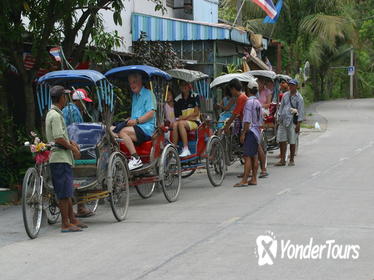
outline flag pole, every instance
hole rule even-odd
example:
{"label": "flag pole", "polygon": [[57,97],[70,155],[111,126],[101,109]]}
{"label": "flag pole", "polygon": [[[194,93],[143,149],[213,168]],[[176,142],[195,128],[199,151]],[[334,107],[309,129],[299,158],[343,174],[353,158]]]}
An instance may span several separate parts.
{"label": "flag pole", "polygon": [[243,1],[239,9],[233,24],[233,26],[235,26],[240,14],[241,14],[241,11],[244,5],[245,1],[246,0],[243,0]]}

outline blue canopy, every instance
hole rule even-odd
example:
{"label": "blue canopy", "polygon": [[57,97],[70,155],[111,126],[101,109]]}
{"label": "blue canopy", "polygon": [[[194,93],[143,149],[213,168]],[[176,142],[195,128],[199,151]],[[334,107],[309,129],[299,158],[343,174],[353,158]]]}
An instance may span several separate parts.
{"label": "blue canopy", "polygon": [[93,70],[62,70],[60,71],[54,71],[46,74],[39,78],[38,81],[39,84],[43,83],[47,83],[52,85],[61,84],[67,84],[73,86],[89,86],[96,83],[101,80],[106,79],[104,75],[97,71]]}
{"label": "blue canopy", "polygon": [[171,80],[172,77],[167,73],[155,67],[150,66],[146,65],[131,65],[129,66],[123,66],[114,68],[106,72],[105,75],[108,78],[122,79],[127,78],[128,75],[135,72],[139,72],[146,78],[150,79],[156,76],[157,77],[161,77],[166,80]]}

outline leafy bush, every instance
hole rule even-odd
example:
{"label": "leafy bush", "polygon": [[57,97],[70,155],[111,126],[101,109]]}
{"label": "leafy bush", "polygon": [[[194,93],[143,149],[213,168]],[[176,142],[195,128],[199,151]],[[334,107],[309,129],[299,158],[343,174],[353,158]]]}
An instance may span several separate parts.
{"label": "leafy bush", "polygon": [[1,106],[0,109],[0,116],[2,120],[0,123],[0,187],[6,187],[14,185],[21,184],[22,180],[27,168],[33,165],[33,160],[29,149],[24,147],[23,144],[27,137],[24,129],[17,127],[12,118],[5,115],[4,110]]}

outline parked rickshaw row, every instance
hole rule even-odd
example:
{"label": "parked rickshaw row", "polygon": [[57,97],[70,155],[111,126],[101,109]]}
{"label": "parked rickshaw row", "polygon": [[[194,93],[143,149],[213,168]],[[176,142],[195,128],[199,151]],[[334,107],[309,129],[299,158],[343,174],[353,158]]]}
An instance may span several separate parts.
{"label": "parked rickshaw row", "polygon": [[[135,187],[138,194],[145,199],[151,197],[157,185],[161,188],[167,201],[174,202],[178,199],[182,184],[182,179],[191,176],[198,169],[205,169],[212,186],[220,186],[224,180],[227,168],[242,157],[239,139],[240,121],[234,122],[230,128],[230,133],[223,133],[224,119],[217,120],[215,107],[220,91],[224,91],[227,83],[236,78],[245,85],[255,82],[257,78],[264,78],[273,83],[274,90],[271,103],[264,120],[261,142],[264,152],[277,147],[276,138],[276,112],[279,101],[279,83],[290,78],[284,75],[277,75],[271,71],[252,71],[241,73],[224,75],[214,79],[209,85],[209,76],[201,72],[183,69],[174,69],[166,72],[151,66],[141,65],[133,65],[114,68],[103,74],[93,70],[66,70],[51,72],[41,77],[37,82],[36,97],[40,113],[43,117],[51,105],[50,88],[58,84],[72,90],[83,88],[91,93],[92,103],[89,108],[84,106],[90,121],[70,124],[67,128],[70,139],[76,142],[80,147],[81,157],[75,160],[73,185],[75,192],[75,204],[85,204],[92,212],[96,211],[99,200],[108,199],[114,216],[119,221],[125,220],[128,211],[131,187]],[[143,166],[130,170],[128,163],[131,155],[125,141],[112,132],[119,95],[129,93],[128,77],[136,72],[142,76],[144,86],[150,90],[155,98],[155,130],[149,140],[135,146],[136,154],[140,156]],[[29,238],[37,238],[42,222],[43,212],[50,224],[56,223],[59,217],[59,212],[49,169],[48,159],[50,150],[55,148],[55,143],[48,143],[35,153],[36,165],[28,169],[24,178],[22,204],[24,224]],[[199,118],[196,129],[187,130],[187,138],[189,154],[183,157],[183,138],[173,144],[173,135],[177,128],[165,120],[165,105],[169,91],[176,92],[181,83],[188,83],[199,102]],[[120,94],[116,86],[123,89]],[[40,139],[33,135],[40,144]]]}

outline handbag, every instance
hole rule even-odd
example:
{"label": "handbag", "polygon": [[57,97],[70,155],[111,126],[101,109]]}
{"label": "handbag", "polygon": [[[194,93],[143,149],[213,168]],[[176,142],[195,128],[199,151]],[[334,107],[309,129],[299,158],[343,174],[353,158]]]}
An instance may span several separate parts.
{"label": "handbag", "polygon": [[[296,113],[293,113],[293,122],[296,126],[298,123],[298,117]],[[291,99],[291,94],[289,94],[289,98],[290,104],[292,109],[298,109],[294,106],[293,105]]]}

